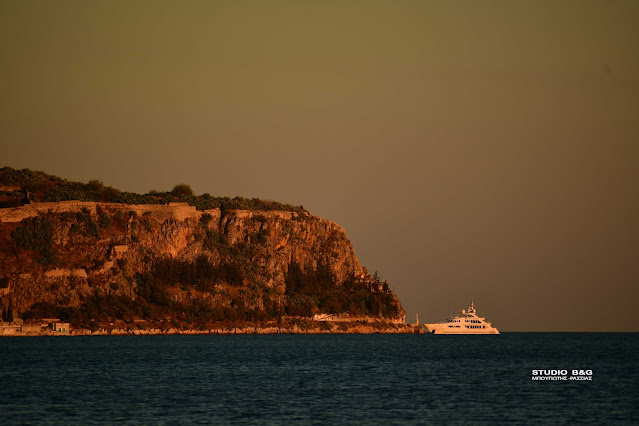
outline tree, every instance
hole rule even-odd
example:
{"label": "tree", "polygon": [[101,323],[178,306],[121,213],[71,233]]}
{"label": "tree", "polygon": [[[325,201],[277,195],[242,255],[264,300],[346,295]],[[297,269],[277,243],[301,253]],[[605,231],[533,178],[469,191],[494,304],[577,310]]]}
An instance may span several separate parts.
{"label": "tree", "polygon": [[92,179],[86,184],[86,188],[89,190],[96,191],[100,191],[104,186],[103,182],[102,182],[98,180]]}
{"label": "tree", "polygon": [[171,193],[176,196],[183,196],[181,195],[191,196],[193,195],[193,191],[190,185],[184,184],[177,184],[179,185],[175,185]]}

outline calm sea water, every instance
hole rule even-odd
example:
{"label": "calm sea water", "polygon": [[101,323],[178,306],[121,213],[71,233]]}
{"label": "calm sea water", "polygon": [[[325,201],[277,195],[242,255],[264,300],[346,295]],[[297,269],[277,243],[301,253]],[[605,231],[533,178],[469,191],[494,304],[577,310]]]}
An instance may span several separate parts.
{"label": "calm sea water", "polygon": [[[59,424],[115,423],[156,424],[160,423],[251,424],[372,424],[545,422],[562,423],[637,423],[639,419],[639,334],[557,333],[506,333],[499,336],[365,335],[180,336],[0,338],[0,424],[54,423]],[[592,382],[539,382],[530,380],[532,369],[593,369]]]}

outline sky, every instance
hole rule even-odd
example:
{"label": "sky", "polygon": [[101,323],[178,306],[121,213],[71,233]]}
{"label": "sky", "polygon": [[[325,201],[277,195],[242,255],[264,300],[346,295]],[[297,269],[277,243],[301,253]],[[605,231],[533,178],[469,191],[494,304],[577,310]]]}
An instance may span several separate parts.
{"label": "sky", "polygon": [[170,190],[177,183],[189,183],[196,193],[263,198],[297,204],[344,227],[362,264],[390,282],[407,312],[407,319],[436,323],[474,300],[479,313],[503,331],[639,331],[639,159],[639,3],[635,1],[349,1],[24,1],[1,0],[0,9],[0,166],[40,170],[72,180],[96,179],[126,191]]}

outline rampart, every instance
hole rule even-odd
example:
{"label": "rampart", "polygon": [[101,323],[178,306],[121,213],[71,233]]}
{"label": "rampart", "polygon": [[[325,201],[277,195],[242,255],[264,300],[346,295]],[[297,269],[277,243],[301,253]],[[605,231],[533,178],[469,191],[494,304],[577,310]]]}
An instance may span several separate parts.
{"label": "rampart", "polygon": [[[0,209],[0,222],[20,222],[25,219],[48,213],[59,214],[68,212],[77,213],[86,208],[91,214],[96,215],[98,206],[110,213],[119,211],[126,213],[132,211],[139,215],[149,214],[155,219],[161,222],[170,219],[178,221],[183,221],[187,219],[198,219],[205,213],[210,214],[214,220],[219,220],[221,215],[220,209],[214,209],[199,211],[195,207],[185,203],[171,203],[167,205],[143,204],[129,204],[75,201],[50,202],[33,202],[20,207],[4,208]],[[286,211],[265,211],[233,210],[232,214],[238,218],[248,218],[259,215],[269,218],[291,219],[301,213]],[[327,225],[339,226],[329,221],[326,221]]]}
{"label": "rampart", "polygon": [[62,201],[60,202],[49,202],[33,203],[18,207],[0,209],[0,222],[19,222],[25,219],[48,213],[59,214],[67,212],[77,213],[87,208],[95,216],[98,206],[109,212],[113,212],[120,211],[124,213],[132,211],[139,215],[150,214],[155,218],[161,221],[169,219],[180,221],[190,218],[194,218],[199,219],[203,212],[197,211],[195,207],[191,206],[186,203],[171,203],[168,205],[139,205],[111,203],[72,201]]}

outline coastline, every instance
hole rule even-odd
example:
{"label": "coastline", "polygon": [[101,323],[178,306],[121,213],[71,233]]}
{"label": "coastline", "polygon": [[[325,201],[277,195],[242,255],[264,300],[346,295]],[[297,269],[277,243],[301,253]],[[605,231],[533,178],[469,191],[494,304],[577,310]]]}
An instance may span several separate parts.
{"label": "coastline", "polygon": [[57,333],[49,328],[43,327],[38,330],[35,326],[23,331],[1,332],[0,337],[5,337],[86,336],[168,335],[239,335],[260,334],[264,335],[273,334],[425,334],[422,325],[410,324],[402,324],[382,322],[371,322],[365,323],[353,322],[349,323],[335,322],[302,321],[302,322],[279,325],[275,323],[258,325],[250,324],[227,324],[203,329],[185,328],[181,329],[175,328],[153,328],[117,327],[101,328],[94,330],[83,328],[72,329],[65,333]]}

